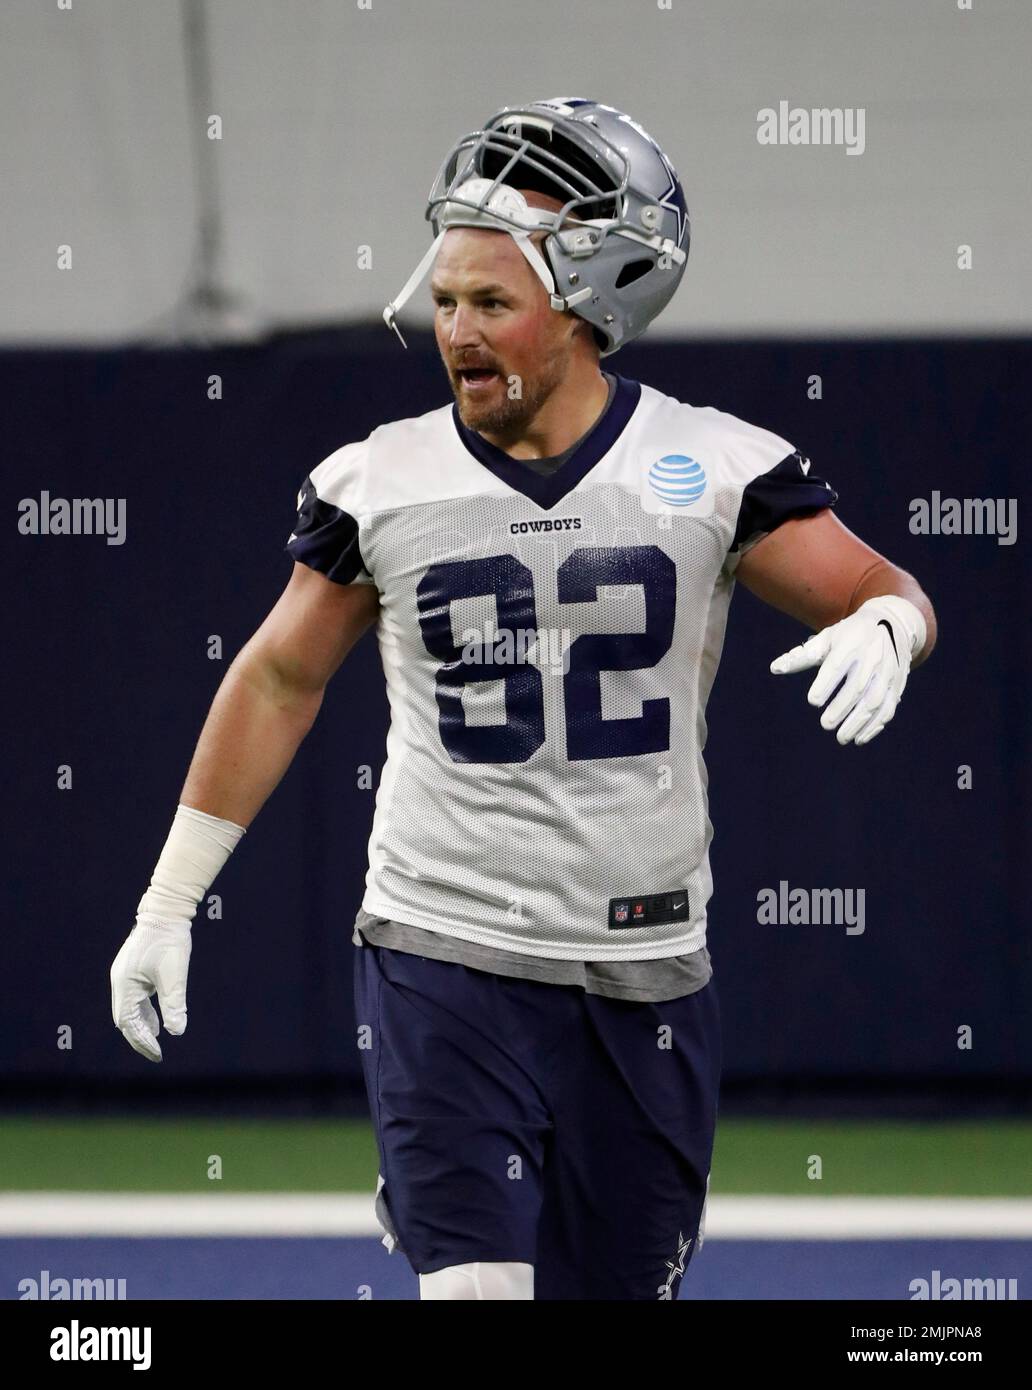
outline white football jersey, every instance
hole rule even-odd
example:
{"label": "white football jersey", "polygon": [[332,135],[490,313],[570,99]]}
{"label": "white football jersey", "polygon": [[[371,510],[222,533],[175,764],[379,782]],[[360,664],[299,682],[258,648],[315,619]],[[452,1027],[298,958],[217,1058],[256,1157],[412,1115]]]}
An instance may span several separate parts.
{"label": "white football jersey", "polygon": [[720,657],[739,555],[786,518],[832,506],[837,496],[785,439],[713,408],[686,404],[621,376],[610,408],[570,458],[553,475],[538,475],[462,425],[454,405],[384,425],[329,455],[304,481],[288,553],[339,583],[375,583],[382,603],[377,631],[391,710],[387,757],[377,794],[363,907],[369,913],[462,939],[531,955],[584,960],[641,960],[685,954],[703,945],[710,890],[705,708]]}

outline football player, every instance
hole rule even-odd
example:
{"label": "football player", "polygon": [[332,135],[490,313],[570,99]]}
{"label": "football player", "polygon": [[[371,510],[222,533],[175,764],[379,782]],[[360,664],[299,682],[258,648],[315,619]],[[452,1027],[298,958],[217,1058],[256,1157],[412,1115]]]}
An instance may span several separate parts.
{"label": "football player", "polygon": [[689,220],[682,187],[666,155],[633,119],[601,103],[565,97],[502,110],[448,153],[429,197],[433,244],[384,317],[389,325],[431,267],[436,339],[455,403],[384,425],[326,457],[303,482],[288,550],[296,564],[284,594],[227,673],[202,732],[167,842],[112,973],[113,1019],[137,1052],[160,1061],[155,991],[167,1033],[183,1033],[191,922],[200,898],[287,768],[317,714],[327,683],[359,636],[375,622],[392,711],[387,756],[376,799],[365,891],[354,932],[357,1017],[372,1041],[361,1053],[381,1163],[376,1203],[388,1247],[405,1251],[426,1299],[673,1299],[703,1232],[720,1074],[719,1010],[705,936],[710,880],[704,718],[736,580],[815,632],[770,665],[774,674],[814,671],[808,697],[840,744],[868,744],[892,719],[910,673],[935,642],[935,614],[918,584],[836,520],[836,494],[790,441],[717,409],[687,404],[600,365],[644,330],[676,292],[689,250]]}

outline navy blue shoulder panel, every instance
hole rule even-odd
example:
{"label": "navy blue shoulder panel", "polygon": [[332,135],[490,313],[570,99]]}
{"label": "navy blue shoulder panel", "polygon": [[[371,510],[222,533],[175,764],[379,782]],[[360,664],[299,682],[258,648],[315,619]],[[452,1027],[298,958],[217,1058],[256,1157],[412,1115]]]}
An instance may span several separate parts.
{"label": "navy blue shoulder panel", "polygon": [[537,475],[479,434],[463,425],[456,403],[452,405],[452,417],[459,437],[466,449],[502,481],[547,510],[563,499],[613,446],[633,415],[641,396],[640,382],[616,375],[616,389],[612,402],[572,455],[553,474]]}
{"label": "navy blue shoulder panel", "polygon": [[350,584],[365,568],[358,542],[358,522],[342,509],[319,499],[309,475],[302,486],[300,504],[294,530],[285,548],[293,558],[340,584]]}
{"label": "navy blue shoulder panel", "polygon": [[730,548],[732,552],[758,532],[769,533],[789,518],[815,513],[836,503],[839,496],[829,484],[809,471],[810,461],[796,450],[766,473],[752,480],[743,491],[735,534]]}

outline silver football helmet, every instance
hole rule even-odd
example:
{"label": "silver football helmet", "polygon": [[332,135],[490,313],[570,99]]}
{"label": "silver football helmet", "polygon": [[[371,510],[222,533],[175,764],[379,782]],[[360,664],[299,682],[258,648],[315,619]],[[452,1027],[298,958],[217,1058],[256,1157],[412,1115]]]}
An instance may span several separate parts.
{"label": "silver football helmet", "polygon": [[[552,309],[573,312],[592,326],[603,357],[639,336],[672,298],[684,272],[690,241],[689,213],[678,177],[662,150],[638,123],[610,106],[577,98],[555,98],[502,109],[481,129],[461,138],[448,154],[433,184],[425,214],[435,233],[434,241],[400,293],[383,311],[384,321],[401,337],[395,317],[429,270],[446,230],[452,226],[484,227],[509,232],[550,295]],[[556,212],[529,207],[519,189],[534,190],[564,201]],[[542,256],[530,240],[532,232],[546,230]]]}

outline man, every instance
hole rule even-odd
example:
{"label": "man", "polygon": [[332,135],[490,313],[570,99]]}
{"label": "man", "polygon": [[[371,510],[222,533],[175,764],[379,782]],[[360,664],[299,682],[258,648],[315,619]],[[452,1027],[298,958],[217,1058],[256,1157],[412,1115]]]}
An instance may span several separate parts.
{"label": "man", "polygon": [[867,744],[892,717],[910,671],[934,645],[935,614],[916,582],[848,532],[830,511],[837,496],[787,440],[709,407],[696,408],[600,368],[599,360],[641,333],[676,290],[690,236],[683,192],[665,155],[634,121],[602,104],[564,98],[504,110],[453,149],[430,196],[435,242],[385,317],[389,324],[432,263],[436,337],[456,404],[387,425],[329,455],[304,482],[289,550],[297,563],[284,595],[227,673],[201,735],[170,836],[112,973],[114,1020],[138,1052],[160,1061],[154,991],[170,1034],[183,1032],[190,925],[198,900],[283,774],[318,712],[326,684],[358,637],[376,620],[392,715],[356,935],[356,1010],[373,1043],[361,1051],[382,1166],[377,1203],[388,1246],[401,1245],[428,1299],[672,1299],[702,1234],[720,1075],[719,1013],[704,930],[710,890],[704,720],[735,580],[817,632],[770,667],[777,674],[818,667],[808,698],[841,743]]}

